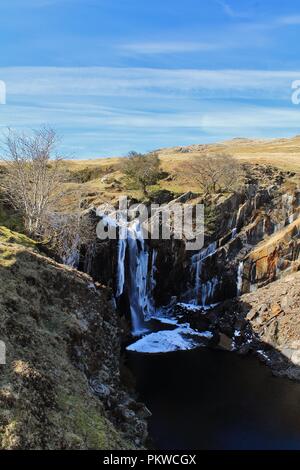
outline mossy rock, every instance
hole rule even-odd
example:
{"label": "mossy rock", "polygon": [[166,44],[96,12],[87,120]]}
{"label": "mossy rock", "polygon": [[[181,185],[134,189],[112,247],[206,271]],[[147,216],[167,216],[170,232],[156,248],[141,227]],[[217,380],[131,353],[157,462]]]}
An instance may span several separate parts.
{"label": "mossy rock", "polygon": [[36,242],[25,235],[11,230],[8,228],[4,226],[0,226],[0,242],[5,243],[16,244],[21,245],[27,248],[36,248],[37,245]]}

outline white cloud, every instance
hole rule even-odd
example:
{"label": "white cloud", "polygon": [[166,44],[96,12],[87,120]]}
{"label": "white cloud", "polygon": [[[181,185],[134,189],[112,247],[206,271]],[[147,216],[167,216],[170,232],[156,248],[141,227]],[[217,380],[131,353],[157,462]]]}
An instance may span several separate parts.
{"label": "white cloud", "polygon": [[147,54],[151,55],[158,54],[167,54],[184,53],[193,52],[208,51],[220,49],[226,47],[224,43],[220,43],[190,42],[141,42],[137,43],[133,43],[123,44],[117,47],[126,52],[138,54]]}
{"label": "white cloud", "polygon": [[275,129],[292,129],[298,132],[300,128],[300,109],[296,107],[292,109],[274,107],[270,108],[261,106],[233,107],[231,106],[228,110],[220,109],[216,111],[208,112],[203,115],[202,124],[203,128],[207,131],[214,132],[218,129],[234,131],[238,135],[241,130],[243,134],[248,133],[249,130],[258,129],[264,130]]}
{"label": "white cloud", "polygon": [[246,18],[250,17],[250,13],[248,12],[236,11],[238,10],[233,9],[229,3],[222,0],[216,0],[216,4],[217,2],[223,9],[226,15],[232,18]]}
{"label": "white cloud", "polygon": [[6,82],[8,99],[15,96],[25,97],[46,96],[100,96],[149,97],[168,97],[183,94],[199,95],[205,97],[220,97],[227,98],[226,93],[231,90],[231,97],[265,98],[270,97],[277,98],[289,96],[292,81],[300,79],[300,71],[290,71],[276,70],[272,71],[256,70],[213,70],[179,69],[125,68],[96,67],[76,68],[34,67],[17,67],[13,68],[0,68],[0,79]]}
{"label": "white cloud", "polygon": [[294,14],[296,15],[284,16],[277,19],[277,23],[280,25],[287,25],[285,26],[294,25],[299,25],[300,23],[300,15],[298,14]]}
{"label": "white cloud", "polygon": [[264,21],[243,22],[239,25],[241,32],[258,32],[263,33],[278,29],[290,27],[300,25],[300,14],[295,14],[293,15],[273,17],[269,18]]}
{"label": "white cloud", "polygon": [[267,135],[274,133],[281,135],[284,128],[298,134],[300,125],[300,108],[291,104],[291,85],[293,80],[300,79],[300,71],[216,70],[121,68],[25,68],[0,68],[0,79],[7,83],[7,105],[0,107],[0,127],[35,128],[47,122],[62,132],[66,149],[78,156],[123,153],[133,148],[147,150],[167,145],[180,145],[206,141],[210,139],[218,140],[224,137]]}

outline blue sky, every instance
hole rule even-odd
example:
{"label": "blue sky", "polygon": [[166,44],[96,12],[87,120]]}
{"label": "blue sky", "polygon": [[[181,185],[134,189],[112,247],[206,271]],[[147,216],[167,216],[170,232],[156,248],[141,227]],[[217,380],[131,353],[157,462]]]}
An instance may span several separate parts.
{"label": "blue sky", "polygon": [[0,80],[5,81],[7,88],[7,105],[0,105],[0,126],[31,130],[44,122],[56,128],[62,136],[62,150],[65,155],[76,158],[126,154],[130,150],[146,151],[160,147],[217,141],[237,137],[264,137],[291,136],[300,133],[300,107],[291,103],[291,85],[294,80],[300,80],[300,0],[253,0],[101,0],[0,0]]}

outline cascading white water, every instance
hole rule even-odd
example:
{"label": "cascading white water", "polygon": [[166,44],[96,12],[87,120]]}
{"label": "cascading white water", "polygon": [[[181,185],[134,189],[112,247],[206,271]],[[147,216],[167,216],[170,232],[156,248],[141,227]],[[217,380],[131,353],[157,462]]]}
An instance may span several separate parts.
{"label": "cascading white water", "polygon": [[231,238],[234,239],[236,237],[237,233],[237,227],[234,227],[231,232]]}
{"label": "cascading white water", "polygon": [[218,281],[219,282],[217,277],[215,277],[203,284],[202,285],[201,289],[202,293],[201,297],[202,301],[202,307],[204,307],[208,306],[208,301],[213,298],[215,291],[215,290],[218,285]]}
{"label": "cascading white water", "polygon": [[[127,294],[129,300],[132,323],[132,331],[134,335],[139,335],[147,331],[146,323],[155,312],[154,301],[153,302],[152,292],[155,285],[155,263],[157,253],[155,249],[152,254],[151,265],[151,272],[149,268],[150,261],[148,248],[144,241],[142,228],[138,220],[134,220],[125,227],[123,225],[119,226],[118,256],[117,265],[117,278],[116,297],[119,297],[123,294],[126,283]],[[126,260],[128,260],[128,264],[126,269]]]}
{"label": "cascading white water", "polygon": [[299,208],[297,200],[297,196],[294,194],[287,194],[289,193],[282,195],[282,205],[283,213],[285,217],[285,225],[288,225],[294,222],[299,215]]}
{"label": "cascading white water", "polygon": [[243,221],[245,216],[245,212],[247,204],[247,202],[239,206],[236,216],[235,227],[239,227]]}
{"label": "cascading white water", "polygon": [[147,288],[148,266],[149,254],[147,249],[146,249],[139,222],[134,222],[132,226],[128,229],[127,245],[128,247],[129,269],[129,285],[128,294],[129,298],[132,322],[133,332],[136,335],[141,334],[145,329],[145,320],[149,313],[147,310],[148,303],[147,294]]}
{"label": "cascading white water", "polygon": [[152,253],[151,266],[150,278],[149,282],[148,299],[149,304],[148,309],[151,313],[152,316],[155,312],[155,309],[153,297],[153,293],[156,286],[155,274],[157,270],[156,265],[157,254],[157,250],[153,249]]}
{"label": "cascading white water", "polygon": [[213,242],[204,249],[192,256],[191,262],[192,264],[192,271],[194,274],[194,290],[192,303],[199,305],[200,297],[201,293],[201,298],[202,306],[206,305],[208,299],[212,297],[216,286],[218,282],[218,278],[213,278],[212,280],[208,281],[204,284],[201,283],[202,269],[203,263],[207,258],[211,256],[216,252],[217,248],[217,242]]}
{"label": "cascading white water", "polygon": [[282,195],[282,221],[274,224],[273,233],[275,233],[281,230],[286,226],[292,224],[299,216],[299,204],[297,200],[297,195],[287,193]]}
{"label": "cascading white water", "polygon": [[63,264],[64,264],[71,267],[78,267],[80,258],[80,248],[79,250],[80,244],[80,239],[79,235],[77,235],[74,240],[71,247],[65,247],[65,253],[63,257],[62,258]]}
{"label": "cascading white water", "polygon": [[294,214],[289,215],[288,220],[288,224],[294,223],[293,222],[297,216],[297,214],[296,214],[292,213]]}
{"label": "cascading white water", "polygon": [[[124,290],[125,278],[125,260],[127,241],[125,237],[124,237],[126,229],[122,226],[119,228],[120,239],[119,237],[118,245],[117,276],[117,278],[116,297],[120,297],[122,294]],[[122,231],[122,235],[121,237],[121,233]]]}
{"label": "cascading white water", "polygon": [[243,281],[243,277],[244,263],[245,262],[241,261],[238,266],[237,277],[237,296],[240,296],[242,293]]}

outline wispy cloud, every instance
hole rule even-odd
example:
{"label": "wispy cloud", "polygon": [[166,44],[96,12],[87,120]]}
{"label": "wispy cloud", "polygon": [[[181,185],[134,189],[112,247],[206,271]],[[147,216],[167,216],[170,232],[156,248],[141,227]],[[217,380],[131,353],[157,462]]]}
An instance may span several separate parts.
{"label": "wispy cloud", "polygon": [[266,135],[279,134],[285,129],[297,134],[300,121],[300,108],[291,105],[291,82],[300,78],[300,72],[245,70],[216,70],[124,68],[89,67],[85,68],[60,68],[18,67],[0,69],[0,77],[7,85],[7,106],[0,106],[0,127],[36,127],[43,123],[48,123],[58,128],[64,136],[64,151],[77,157],[122,154],[133,148],[145,150],[156,148],[166,145],[180,145],[242,135],[247,137],[262,133]]}
{"label": "wispy cloud", "polygon": [[272,17],[262,21],[256,21],[244,23],[240,23],[241,31],[253,32],[258,31],[262,33],[269,33],[270,31],[300,25],[300,16],[298,13],[293,15]]}
{"label": "wispy cloud", "polygon": [[252,16],[250,12],[248,11],[238,11],[232,7],[229,3],[222,0],[215,0],[217,4],[221,6],[223,10],[226,15],[232,18],[248,18]]}
{"label": "wispy cloud", "polygon": [[253,19],[253,22],[247,22],[246,26],[253,30],[267,30],[274,29],[296,25],[300,25],[300,14],[298,13],[293,14],[284,16],[272,16],[261,22],[259,21],[254,13],[249,10],[244,10],[242,11],[232,7],[230,3],[224,0],[214,0],[220,6],[221,6],[225,14],[229,17],[234,19],[241,20],[245,19],[249,20]]}
{"label": "wispy cloud", "polygon": [[276,20],[278,25],[286,26],[299,25],[300,25],[300,15],[298,14],[294,14],[296,15],[292,15],[280,17]]}
{"label": "wispy cloud", "polygon": [[73,68],[38,67],[14,67],[10,68],[0,68],[0,79],[6,82],[8,99],[13,96],[33,97],[41,95],[46,96],[109,96],[134,96],[138,97],[169,95],[190,93],[199,96],[224,96],[229,91],[233,92],[232,96],[238,97],[245,93],[249,97],[264,98],[272,96],[276,98],[287,96],[290,92],[291,81],[300,79],[300,71],[268,70],[232,70],[228,69],[220,70],[176,69],[97,67]]}
{"label": "wispy cloud", "polygon": [[278,129],[290,129],[297,133],[299,129],[300,111],[297,107],[292,109],[276,107],[254,106],[231,106],[226,109],[219,109],[217,112],[211,111],[204,114],[202,120],[202,125],[207,131],[216,133],[217,129],[222,129],[222,132],[230,132],[235,131],[236,135],[240,133],[244,134],[248,134],[249,130],[252,132],[257,129],[263,130]]}
{"label": "wispy cloud", "polygon": [[205,51],[210,51],[224,48],[225,47],[224,43],[189,42],[141,42],[137,43],[133,43],[123,44],[117,47],[126,52],[138,54],[168,54],[183,53]]}

